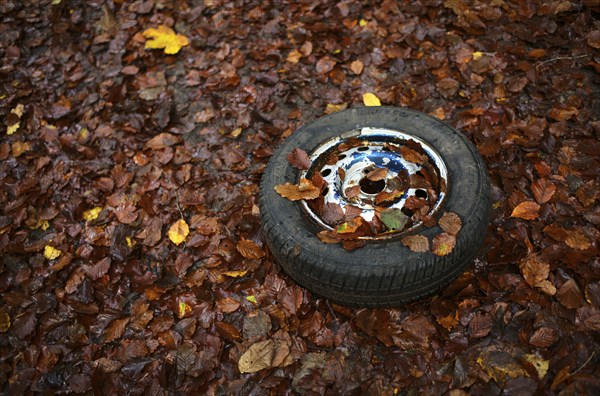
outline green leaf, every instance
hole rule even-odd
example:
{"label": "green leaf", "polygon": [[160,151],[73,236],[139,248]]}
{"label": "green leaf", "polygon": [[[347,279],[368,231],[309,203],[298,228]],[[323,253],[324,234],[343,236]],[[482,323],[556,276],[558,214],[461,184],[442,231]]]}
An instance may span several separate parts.
{"label": "green leaf", "polygon": [[389,210],[382,211],[380,215],[381,220],[389,230],[399,230],[403,229],[407,222],[409,217],[402,212],[401,209],[387,209]]}

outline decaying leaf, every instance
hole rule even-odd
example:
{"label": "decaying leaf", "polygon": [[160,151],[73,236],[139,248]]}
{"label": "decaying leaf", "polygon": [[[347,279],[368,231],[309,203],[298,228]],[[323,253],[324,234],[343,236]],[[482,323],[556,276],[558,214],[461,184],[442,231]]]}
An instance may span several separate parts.
{"label": "decaying leaf", "polygon": [[336,233],[341,234],[346,234],[353,233],[362,225],[363,221],[362,217],[357,217],[355,218],[350,220],[339,225],[336,229]]}
{"label": "decaying leaf", "polygon": [[520,218],[527,220],[533,220],[537,219],[538,215],[539,215],[540,205],[532,201],[524,201],[517,205],[512,212],[511,217],[515,217]]}
{"label": "decaying leaf", "polygon": [[570,309],[574,309],[580,307],[584,302],[582,294],[580,289],[577,283],[574,279],[569,279],[559,288],[556,294],[557,300],[565,307]]}
{"label": "decaying leaf", "polygon": [[307,153],[303,150],[299,148],[294,148],[288,155],[288,162],[294,167],[301,170],[305,170],[309,169],[311,163]]}
{"label": "decaying leaf", "polygon": [[0,309],[0,333],[5,333],[10,328],[11,324],[10,316],[8,314],[4,309]]}
{"label": "decaying leaf", "polygon": [[143,35],[146,39],[145,49],[164,49],[164,53],[169,54],[177,54],[183,46],[186,46],[190,43],[185,35],[177,34],[169,27],[161,25],[157,28],[150,28],[144,31]]}
{"label": "decaying leaf", "polygon": [[459,232],[462,226],[461,218],[456,214],[452,212],[445,212],[439,220],[438,223],[441,229],[446,232],[453,235],[458,235]]}
{"label": "decaying leaf", "polygon": [[574,249],[583,250],[590,248],[591,244],[590,240],[579,230],[575,229],[573,230],[566,230],[567,234],[564,242],[570,247]]}
{"label": "decaying leaf", "polygon": [[453,250],[456,243],[456,236],[448,233],[443,233],[439,234],[434,237],[432,243],[432,252],[439,256],[444,256],[450,254]]}
{"label": "decaying leaf", "polygon": [[309,200],[317,198],[320,194],[320,188],[316,187],[311,181],[303,177],[298,184],[294,185],[288,182],[282,185],[275,186],[275,190],[279,195],[292,201],[301,200]]}
{"label": "decaying leaf", "polygon": [[363,70],[364,66],[362,62],[359,60],[355,60],[350,64],[350,68],[353,73],[357,75],[361,74]]}
{"label": "decaying leaf", "polygon": [[380,214],[380,220],[384,223],[388,230],[402,230],[406,224],[409,219],[407,215],[403,213],[401,209],[393,208],[395,209],[389,209],[383,210]]}
{"label": "decaying leaf", "polygon": [[259,259],[265,256],[264,252],[257,244],[250,240],[241,239],[236,245],[236,248],[240,254],[244,257],[248,259]]}
{"label": "decaying leaf", "polygon": [[268,368],[288,365],[292,362],[289,356],[289,347],[284,343],[270,339],[252,344],[240,358],[238,362],[238,366],[240,373],[254,373]]}
{"label": "decaying leaf", "polygon": [[525,280],[530,286],[540,288],[545,293],[553,296],[556,292],[555,287],[547,280],[550,268],[549,264],[539,258],[539,256],[532,254],[520,261],[519,265],[522,274]]}
{"label": "decaying leaf", "polygon": [[374,181],[378,181],[382,180],[386,178],[388,172],[388,168],[375,168],[370,171],[366,176],[368,180]]}
{"label": "decaying leaf", "polygon": [[367,106],[381,106],[381,103],[378,97],[372,93],[367,93],[363,94],[363,103]]}
{"label": "decaying leaf", "polygon": [[348,104],[347,103],[337,104],[328,103],[325,109],[325,114],[330,114],[344,110],[348,107]]}
{"label": "decaying leaf", "polygon": [[410,249],[411,251],[419,253],[422,252],[429,252],[429,242],[428,238],[422,235],[409,235],[405,236],[401,239],[402,244]]}
{"label": "decaying leaf", "polygon": [[548,202],[554,194],[556,190],[556,186],[551,182],[547,179],[538,179],[532,183],[531,187],[535,198],[538,203],[541,204]]}
{"label": "decaying leaf", "polygon": [[184,219],[180,219],[172,224],[169,229],[168,234],[169,239],[176,245],[180,245],[181,243],[185,241],[189,233],[189,229],[188,225]]}
{"label": "decaying leaf", "polygon": [[23,114],[24,108],[23,104],[19,104],[13,109],[12,109],[10,113],[15,115],[18,119],[12,124],[7,126],[7,135],[11,135],[17,131],[19,129],[20,125],[20,118],[21,118]]}

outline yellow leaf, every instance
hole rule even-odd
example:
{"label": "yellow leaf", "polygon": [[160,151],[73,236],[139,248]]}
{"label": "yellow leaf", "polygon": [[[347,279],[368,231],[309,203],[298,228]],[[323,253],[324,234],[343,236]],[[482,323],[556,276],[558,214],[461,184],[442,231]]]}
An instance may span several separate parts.
{"label": "yellow leaf", "polygon": [[363,27],[367,25],[367,21],[363,20],[365,19],[360,19],[359,24],[359,26]]}
{"label": "yellow leaf", "polygon": [[187,223],[182,218],[176,222],[172,224],[168,232],[169,239],[175,244],[179,245],[184,242],[189,233],[189,228]]}
{"label": "yellow leaf", "polygon": [[221,274],[223,275],[236,278],[238,277],[242,277],[248,272],[245,270],[241,271],[226,271]]}
{"label": "yellow leaf", "polygon": [[23,104],[18,104],[15,108],[11,110],[11,114],[15,114],[19,119],[18,121],[17,121],[13,124],[8,126],[7,129],[7,135],[11,135],[17,131],[20,126],[20,119],[24,111],[24,107]]}
{"label": "yellow leaf", "polygon": [[164,48],[164,52],[167,54],[177,54],[183,46],[186,46],[190,43],[185,35],[177,34],[169,27],[161,25],[157,28],[150,28],[144,31],[143,35],[147,40],[145,45],[145,49],[159,49]]}
{"label": "yellow leaf", "polygon": [[363,94],[363,103],[367,106],[381,106],[381,103],[378,97],[372,93],[367,93]]}
{"label": "yellow leaf", "polygon": [[83,215],[83,219],[89,222],[94,220],[97,219],[102,209],[102,207],[94,207],[94,208],[84,211]]}
{"label": "yellow leaf", "polygon": [[536,370],[540,379],[544,378],[548,370],[549,366],[549,360],[544,360],[539,357],[539,356],[532,354],[529,354],[525,355],[525,360],[531,364]]}
{"label": "yellow leaf", "polygon": [[126,241],[128,247],[131,248],[135,245],[135,241],[133,240],[128,236],[125,237]]}
{"label": "yellow leaf", "polygon": [[473,59],[473,60],[477,60],[481,58],[484,54],[483,52],[477,51],[475,53],[474,51],[472,55]]}
{"label": "yellow leaf", "polygon": [[46,245],[44,249],[44,256],[49,260],[53,260],[59,257],[62,253],[61,251],[49,245]]}
{"label": "yellow leaf", "polygon": [[12,144],[11,148],[12,154],[15,158],[18,157],[28,150],[29,150],[30,146],[28,142],[16,141]]}
{"label": "yellow leaf", "polygon": [[325,114],[331,114],[346,109],[348,105],[347,103],[337,104],[328,103],[325,110]]}
{"label": "yellow leaf", "polygon": [[49,227],[49,222],[46,220],[44,220],[39,223],[39,227],[42,231],[46,231]]}
{"label": "yellow leaf", "polygon": [[250,295],[246,297],[247,300],[252,303],[256,304],[257,302],[257,300],[255,296],[254,295]]}
{"label": "yellow leaf", "polygon": [[233,138],[237,138],[242,132],[242,128],[238,128],[234,130],[228,135]]}

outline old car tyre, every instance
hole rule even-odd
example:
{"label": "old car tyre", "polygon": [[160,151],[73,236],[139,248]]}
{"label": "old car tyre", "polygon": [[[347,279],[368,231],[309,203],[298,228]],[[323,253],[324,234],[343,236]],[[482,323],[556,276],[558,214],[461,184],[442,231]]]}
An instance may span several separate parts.
{"label": "old car tyre", "polygon": [[[447,124],[426,114],[404,108],[384,107],[365,107],[351,109],[329,115],[302,127],[292,134],[272,156],[262,178],[259,199],[260,211],[267,242],[274,259],[290,277],[307,289],[336,303],[353,306],[379,307],[400,305],[436,293],[463,272],[479,250],[487,227],[490,210],[490,187],[485,164],[475,148],[466,137]],[[290,165],[287,157],[296,147],[304,150],[323,172],[329,174],[320,158],[337,145],[339,153],[340,143],[350,138],[361,139],[369,150],[367,154],[359,153],[355,147],[351,153],[362,161],[400,163],[403,158],[384,158],[389,155],[383,148],[382,141],[398,142],[415,141],[422,145],[442,180],[439,195],[432,216],[439,217],[445,212],[453,212],[461,218],[462,226],[453,249],[448,255],[439,256],[430,252],[413,252],[399,240],[406,235],[423,235],[430,241],[444,231],[436,224],[432,226],[417,224],[407,230],[380,238],[370,238],[363,247],[349,251],[338,244],[324,244],[316,235],[328,226],[302,201],[291,201],[279,195],[274,187],[286,183],[297,183],[303,172]],[[336,192],[330,199],[338,199],[340,193]],[[341,162],[330,166],[345,166]],[[329,179],[331,184],[340,183]],[[411,193],[418,194],[413,188]]]}

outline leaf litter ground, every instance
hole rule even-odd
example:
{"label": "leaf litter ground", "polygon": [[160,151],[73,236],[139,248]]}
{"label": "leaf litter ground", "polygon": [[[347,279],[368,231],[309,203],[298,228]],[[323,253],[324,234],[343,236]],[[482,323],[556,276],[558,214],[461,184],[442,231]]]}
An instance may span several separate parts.
{"label": "leaf litter ground", "polygon": [[[402,394],[599,393],[600,267],[598,247],[600,218],[599,139],[600,8],[596,1],[384,1],[375,6],[359,1],[266,3],[248,2],[75,1],[0,1],[0,114],[4,127],[0,141],[0,381],[4,394],[59,392],[249,394]],[[302,124],[344,108],[378,104],[410,107],[446,120],[464,132],[483,154],[491,174],[494,209],[484,248],[470,269],[437,296],[397,309],[348,309],[317,298],[282,276],[265,247],[256,204],[260,176],[273,149]],[[413,249],[444,251],[453,243],[453,222],[436,242],[413,238],[400,241]],[[164,32],[158,43],[146,41],[148,28]],[[304,158],[295,156],[297,166],[306,166]]]}

